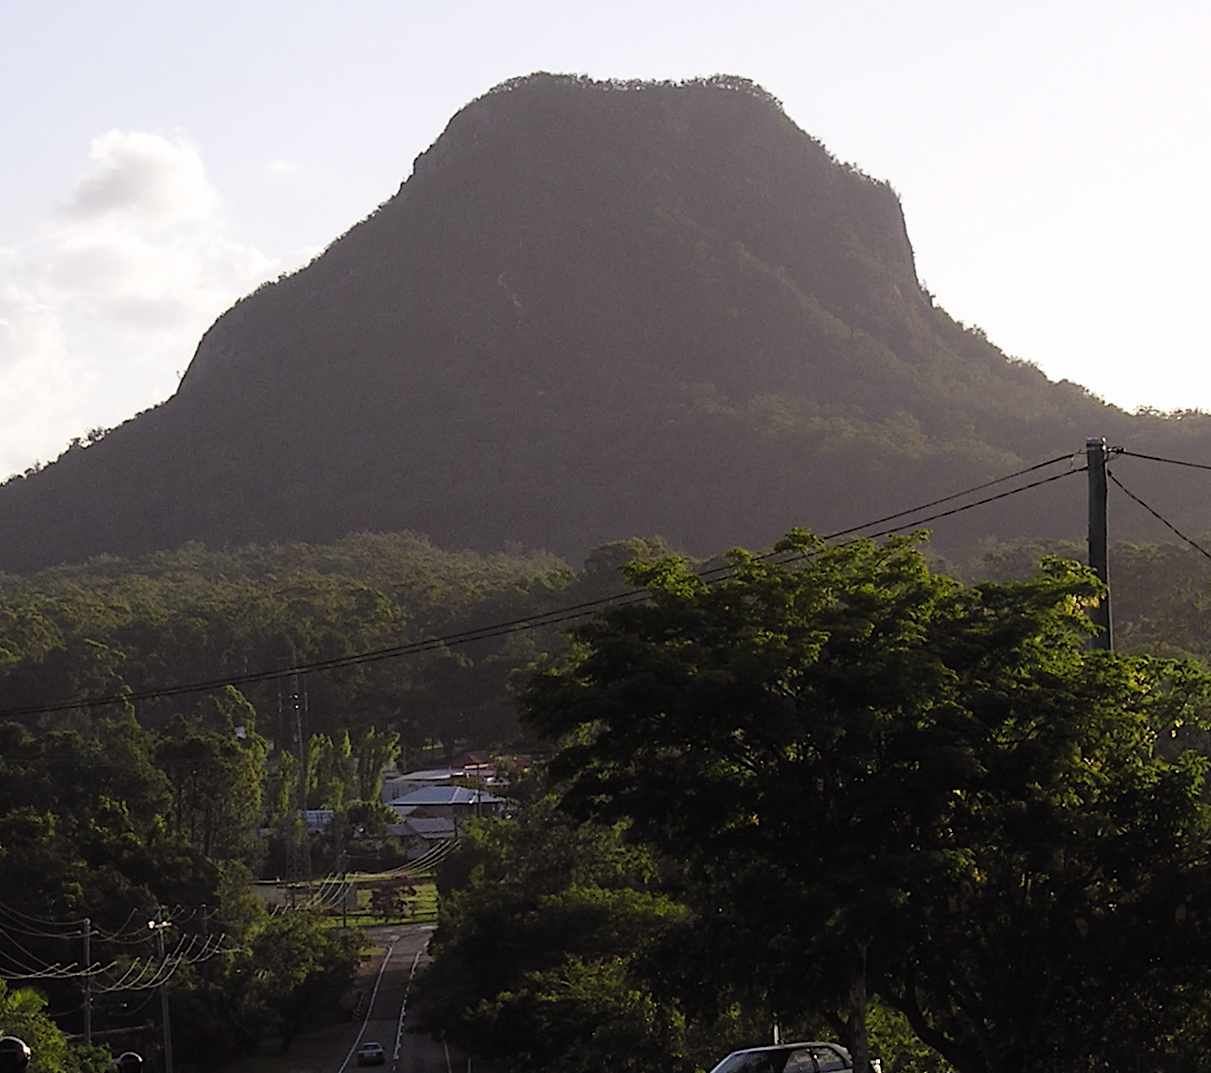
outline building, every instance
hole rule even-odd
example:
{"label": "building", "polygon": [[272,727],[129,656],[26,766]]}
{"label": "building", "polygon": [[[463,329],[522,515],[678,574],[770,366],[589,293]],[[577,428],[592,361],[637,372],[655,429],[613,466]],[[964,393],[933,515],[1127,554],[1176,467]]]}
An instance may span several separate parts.
{"label": "building", "polygon": [[391,804],[416,789],[428,786],[450,786],[454,779],[464,776],[462,769],[441,768],[414,771],[392,777],[384,780],[381,796],[381,800],[387,804]]}
{"label": "building", "polygon": [[507,800],[486,790],[456,786],[423,786],[387,803],[402,819],[442,817],[456,821],[477,816],[498,815],[507,804]]}

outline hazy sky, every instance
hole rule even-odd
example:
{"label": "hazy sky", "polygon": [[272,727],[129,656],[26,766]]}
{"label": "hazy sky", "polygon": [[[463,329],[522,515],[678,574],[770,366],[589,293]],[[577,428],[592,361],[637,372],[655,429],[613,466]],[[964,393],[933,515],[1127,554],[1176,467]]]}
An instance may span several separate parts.
{"label": "hazy sky", "polygon": [[156,1],[0,0],[0,440],[0,476],[56,456],[72,435],[115,424],[171,394],[204,329],[239,295],[308,258],[391,195],[459,107],[507,77],[543,70],[611,77],[675,78],[724,72],[748,76],[782,99],[790,116],[842,159],[892,183],[902,198],[922,280],[957,318],[980,325],[1008,353],[1034,361],[1053,378],[1072,378],[1119,405],[1211,409],[1211,356],[1204,325],[1211,231],[1211,85],[1205,60],[1211,43],[1211,5],[1201,2],[816,2],[458,2]]}

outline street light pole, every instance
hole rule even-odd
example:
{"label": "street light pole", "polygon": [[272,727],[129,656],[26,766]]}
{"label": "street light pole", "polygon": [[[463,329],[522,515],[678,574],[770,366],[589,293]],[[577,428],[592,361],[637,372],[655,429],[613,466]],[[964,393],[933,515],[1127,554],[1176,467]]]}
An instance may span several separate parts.
{"label": "street light pole", "polygon": [[[165,977],[165,982],[159,986],[162,1020],[164,1056],[164,1073],[173,1073],[173,1055],[170,1014]],[[158,905],[156,919],[148,924],[149,929],[154,931],[157,941],[158,954],[161,961],[161,972],[164,971],[166,960],[164,930],[171,925],[164,917],[163,907]]]}

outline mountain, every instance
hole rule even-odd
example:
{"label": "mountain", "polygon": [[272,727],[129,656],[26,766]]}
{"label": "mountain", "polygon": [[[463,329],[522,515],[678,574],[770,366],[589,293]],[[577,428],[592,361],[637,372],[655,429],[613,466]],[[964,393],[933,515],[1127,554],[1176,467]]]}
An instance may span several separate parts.
{"label": "mountain", "polygon": [[[303,270],[261,288],[221,316],[204,336],[175,396],[88,446],[75,446],[39,473],[0,486],[0,568],[17,571],[112,551],[128,555],[199,539],[211,545],[329,539],[354,530],[421,530],[446,545],[492,550],[513,543],[575,556],[612,538],[656,532],[691,552],[765,543],[796,523],[828,531],[934,497],[1052,455],[1080,450],[1089,434],[1156,452],[1211,453],[1211,418],[1133,417],[1000,351],[979,331],[955,322],[920,286],[900,204],[891,187],[837,161],[757,85],[729,76],[682,83],[617,83],[541,74],[506,82],[460,110],[395,195]],[[1074,537],[1084,526],[1084,491],[1077,477],[939,524],[942,543],[969,544],[981,536]],[[1148,469],[1149,501],[1196,530],[1207,521],[1185,473]],[[1155,524],[1122,510],[1125,524]]]}

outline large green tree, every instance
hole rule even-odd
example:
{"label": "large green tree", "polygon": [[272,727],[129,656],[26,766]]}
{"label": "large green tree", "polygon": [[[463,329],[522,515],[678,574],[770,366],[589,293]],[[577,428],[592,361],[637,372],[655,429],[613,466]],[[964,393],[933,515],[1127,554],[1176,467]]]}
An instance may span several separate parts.
{"label": "large green tree", "polygon": [[471,821],[464,830],[458,851],[444,863],[438,878],[442,894],[441,922],[432,944],[434,962],[420,980],[415,1005],[425,1026],[510,1071],[688,1069],[686,1025],[675,997],[659,985],[659,974],[667,960],[657,954],[690,923],[690,913],[661,887],[656,863],[648,850],[626,844],[618,830],[603,825],[575,824],[542,797],[509,820]]}
{"label": "large green tree", "polygon": [[348,990],[354,979],[362,947],[361,937],[356,932],[330,928],[317,913],[291,912],[269,919],[253,936],[249,948],[234,968],[234,973],[248,981],[245,1009],[260,1009],[281,1038],[283,1051],[288,1050],[294,1039],[311,1020],[330,1017],[340,997]]}
{"label": "large green tree", "polygon": [[[1202,761],[1185,754],[1166,761],[1157,748],[1158,736],[1200,716],[1206,680],[1181,666],[1089,652],[1084,608],[1100,589],[1086,570],[1055,560],[1029,582],[967,586],[931,572],[911,541],[831,547],[794,532],[770,558],[738,552],[708,581],[679,558],[634,568],[633,579],[647,588],[649,601],[612,609],[578,630],[569,658],[537,677],[526,699],[531,724],[564,743],[553,770],[564,782],[563,804],[579,816],[630,821],[636,834],[688,862],[716,974],[791,1019],[809,1007],[831,1012],[861,1067],[868,1057],[865,1008],[873,992],[899,1006],[921,1036],[964,1072],[1000,1073],[1038,1060],[1091,1069],[1129,1036],[1135,1044],[1178,1031],[1173,1012],[1196,1008],[1204,996],[1192,964],[1206,949]],[[1155,943],[1171,941],[1175,916],[1185,922],[1180,952],[1157,963]],[[1114,1010],[1117,1040],[1098,1034],[1090,1017],[1098,1007]]]}
{"label": "large green tree", "polygon": [[209,703],[213,710],[208,723],[178,717],[169,725],[156,750],[156,760],[171,786],[172,802],[168,815],[172,832],[208,857],[219,859],[237,858],[251,860],[255,854],[267,773],[268,743],[255,730],[255,712],[234,688],[230,687]]}

